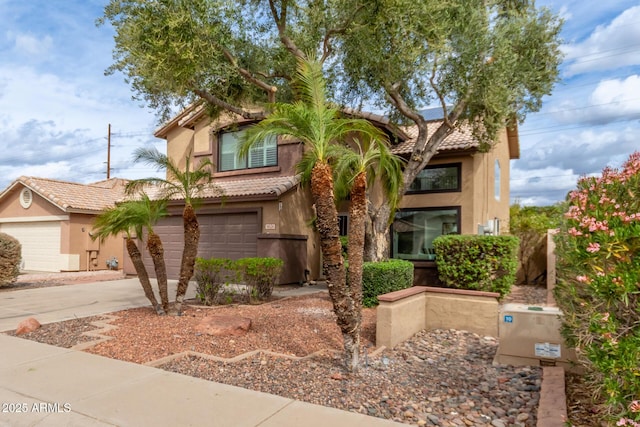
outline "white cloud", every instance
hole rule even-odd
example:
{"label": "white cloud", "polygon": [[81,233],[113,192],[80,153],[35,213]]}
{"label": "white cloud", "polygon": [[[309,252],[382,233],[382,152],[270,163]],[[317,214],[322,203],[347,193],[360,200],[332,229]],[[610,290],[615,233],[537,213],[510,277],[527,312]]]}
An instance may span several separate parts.
{"label": "white cloud", "polygon": [[591,96],[591,105],[610,105],[615,104],[615,108],[619,111],[624,112],[631,112],[636,113],[640,111],[640,77],[637,75],[633,75],[623,80],[617,79],[602,81],[594,91]]}
{"label": "white cloud", "polygon": [[523,170],[518,168],[518,161],[514,161],[512,165],[510,184],[511,202],[515,203],[516,201],[522,205],[540,206],[553,204],[563,199],[570,190],[574,188],[579,177],[573,170],[560,168],[553,166],[548,166],[543,168]]}
{"label": "white cloud", "polygon": [[46,56],[51,50],[53,46],[53,41],[52,36],[46,35],[41,38],[29,33],[10,33],[9,36],[15,42],[14,49],[18,54],[26,54],[29,56]]}
{"label": "white cloud", "polygon": [[615,18],[607,25],[599,25],[585,41],[564,46],[565,60],[568,65],[565,69],[565,75],[570,76],[587,72],[608,70],[640,64],[640,48],[637,43],[640,38],[640,6],[635,6],[626,10]]}
{"label": "white cloud", "polygon": [[603,124],[640,119],[640,75],[634,74],[622,79],[609,79],[600,81],[590,94],[574,91],[571,96],[556,101],[556,105],[549,109],[556,121],[569,124]]}
{"label": "white cloud", "polygon": [[522,143],[526,155],[515,165],[520,168],[533,170],[546,168],[549,164],[559,168],[574,171],[578,174],[587,174],[601,172],[602,168],[627,156],[638,148],[638,142],[640,138],[640,126],[636,124],[626,124],[622,126],[617,123],[599,128],[589,128],[585,130],[574,130],[533,137],[524,137]]}

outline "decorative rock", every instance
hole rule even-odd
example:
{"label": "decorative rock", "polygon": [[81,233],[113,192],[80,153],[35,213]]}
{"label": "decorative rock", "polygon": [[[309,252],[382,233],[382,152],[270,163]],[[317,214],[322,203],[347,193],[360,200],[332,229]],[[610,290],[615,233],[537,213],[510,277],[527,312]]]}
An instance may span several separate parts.
{"label": "decorative rock", "polygon": [[529,419],[529,414],[527,413],[519,413],[516,418],[518,422],[523,422]]}
{"label": "decorative rock", "polygon": [[214,336],[226,336],[231,335],[236,336],[243,335],[251,328],[251,319],[235,316],[208,316],[203,318],[201,322],[195,327],[196,330],[203,333]]}
{"label": "decorative rock", "polygon": [[343,380],[343,377],[341,373],[335,373],[331,375],[331,379],[336,380]]}
{"label": "decorative rock", "polygon": [[18,324],[16,331],[16,335],[20,335],[35,331],[42,326],[35,318],[31,317],[24,320]]}

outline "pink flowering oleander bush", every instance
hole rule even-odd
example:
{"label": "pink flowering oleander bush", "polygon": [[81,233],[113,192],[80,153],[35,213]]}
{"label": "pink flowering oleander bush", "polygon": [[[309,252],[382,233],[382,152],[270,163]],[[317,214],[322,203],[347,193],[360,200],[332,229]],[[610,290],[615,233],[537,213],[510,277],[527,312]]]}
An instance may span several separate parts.
{"label": "pink flowering oleander bush", "polygon": [[558,281],[555,291],[556,301],[564,313],[563,332],[568,344],[575,347],[587,373],[594,394],[610,421],[618,420],[619,425],[635,425],[640,419],[640,404],[636,401],[640,395],[640,151],[630,156],[620,169],[604,168],[601,177],[585,177],[580,179],[575,190],[569,194],[565,220],[556,238],[558,262]]}

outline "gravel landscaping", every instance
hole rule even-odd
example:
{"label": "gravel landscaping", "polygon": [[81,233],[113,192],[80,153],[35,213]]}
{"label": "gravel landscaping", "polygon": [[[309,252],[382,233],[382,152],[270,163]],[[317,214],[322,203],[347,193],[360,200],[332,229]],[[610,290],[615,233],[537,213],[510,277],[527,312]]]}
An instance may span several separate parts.
{"label": "gravel landscaping", "polygon": [[[424,331],[394,348],[375,351],[375,310],[364,310],[362,342],[366,350],[361,371],[354,375],[343,370],[340,357],[341,337],[326,292],[307,296],[284,299],[261,305],[236,305],[211,308],[195,305],[188,306],[181,317],[159,317],[148,307],[113,313],[117,318],[109,323],[118,327],[103,334],[113,338],[84,350],[108,357],[156,366],[166,370],[318,404],[394,420],[411,425],[442,426],[535,426],[542,370],[530,367],[492,366],[498,342],[493,338],[455,330]],[[94,317],[46,325],[22,337],[61,346],[86,345],[85,331],[99,329],[90,323],[102,318]],[[202,332],[197,327],[207,316],[221,314],[251,318],[252,324],[250,331],[241,336],[215,337]],[[511,294],[520,302],[532,303],[542,297],[543,288],[521,287]]]}

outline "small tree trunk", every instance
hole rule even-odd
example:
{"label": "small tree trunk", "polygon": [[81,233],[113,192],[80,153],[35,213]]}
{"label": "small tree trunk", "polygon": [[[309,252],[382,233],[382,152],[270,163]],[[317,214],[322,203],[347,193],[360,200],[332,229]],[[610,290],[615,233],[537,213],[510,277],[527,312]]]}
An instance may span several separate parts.
{"label": "small tree trunk", "polygon": [[158,314],[163,314],[162,306],[158,304],[153,291],[147,271],[142,260],[142,256],[135,242],[131,238],[127,237],[126,240],[126,245],[128,253],[131,259],[146,297],[147,297],[151,304]]}
{"label": "small tree trunk", "polygon": [[374,213],[370,213],[370,220],[367,226],[367,232],[365,238],[365,261],[382,261],[390,258],[390,230],[389,226],[390,208],[386,202]]}
{"label": "small tree trunk", "polygon": [[184,237],[185,243],[182,256],[179,280],[177,286],[175,306],[175,311],[177,315],[181,315],[182,306],[184,299],[190,280],[193,275],[195,262],[197,256],[200,233],[199,224],[194,210],[192,206],[188,204],[184,207],[183,215]]}
{"label": "small tree trunk", "polygon": [[168,290],[167,279],[166,265],[165,265],[163,245],[159,236],[150,229],[147,240],[147,247],[153,262],[160,296],[163,309],[165,313],[169,312]]}
{"label": "small tree trunk", "polygon": [[[358,360],[351,333],[356,329],[357,321],[355,314],[353,300],[347,287],[344,262],[342,257],[336,206],[334,200],[334,189],[332,171],[329,164],[318,162],[313,168],[311,176],[311,190],[316,209],[317,220],[316,224],[320,237],[320,243],[323,256],[323,270],[327,278],[329,293],[337,319],[337,323],[342,333],[346,360]],[[351,369],[349,364],[346,369]]]}
{"label": "small tree trunk", "polygon": [[352,186],[351,193],[351,201],[349,210],[350,218],[348,229],[349,240],[348,243],[349,263],[348,274],[348,286],[351,297],[353,301],[353,328],[348,332],[349,338],[348,342],[345,342],[345,347],[351,347],[351,360],[347,360],[347,365],[351,371],[356,371],[359,367],[360,345],[360,337],[362,322],[362,283],[364,254],[365,232],[365,223],[367,215],[366,180],[366,173],[360,173],[356,177]]}

